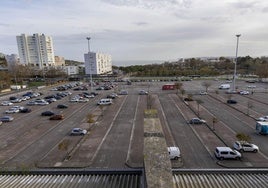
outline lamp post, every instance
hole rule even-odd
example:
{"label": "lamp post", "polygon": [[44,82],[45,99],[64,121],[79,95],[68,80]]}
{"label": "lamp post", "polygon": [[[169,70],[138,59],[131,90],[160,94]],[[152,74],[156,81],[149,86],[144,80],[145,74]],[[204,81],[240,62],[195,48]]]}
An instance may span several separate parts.
{"label": "lamp post", "polygon": [[234,70],[233,83],[233,91],[237,90],[236,89],[235,83],[236,75],[237,62],[238,48],[239,38],[241,35],[242,34],[238,34],[236,35],[237,39],[236,51],[235,64]]}
{"label": "lamp post", "polygon": [[90,88],[92,93],[92,83],[93,85],[92,78],[92,69],[90,61],[90,42],[89,42],[91,38],[89,37],[85,38],[88,40],[88,58],[90,73]]}

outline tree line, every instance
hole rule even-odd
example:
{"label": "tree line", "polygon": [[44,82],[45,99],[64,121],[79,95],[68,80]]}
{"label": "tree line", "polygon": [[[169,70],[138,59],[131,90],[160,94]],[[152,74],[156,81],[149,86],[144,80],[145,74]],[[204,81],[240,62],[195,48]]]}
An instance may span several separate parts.
{"label": "tree line", "polygon": [[[209,76],[215,76],[227,74],[233,74],[234,70],[235,63],[235,59],[230,58],[220,57],[218,61],[213,62],[207,61],[197,58],[191,58],[184,61],[165,62],[161,64],[139,65],[135,65],[123,67],[117,67],[122,71],[127,74],[135,76],[188,76],[192,75]],[[253,58],[249,56],[243,57],[237,57],[237,74],[244,75],[256,75],[260,78],[268,78],[268,57],[261,57]]]}

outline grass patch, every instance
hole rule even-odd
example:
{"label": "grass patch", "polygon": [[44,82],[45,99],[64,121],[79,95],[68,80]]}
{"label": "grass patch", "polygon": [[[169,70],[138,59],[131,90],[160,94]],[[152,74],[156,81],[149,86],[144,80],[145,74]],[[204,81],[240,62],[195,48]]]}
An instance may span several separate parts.
{"label": "grass patch", "polygon": [[158,117],[158,113],[156,109],[148,109],[144,111],[145,118],[154,118]]}

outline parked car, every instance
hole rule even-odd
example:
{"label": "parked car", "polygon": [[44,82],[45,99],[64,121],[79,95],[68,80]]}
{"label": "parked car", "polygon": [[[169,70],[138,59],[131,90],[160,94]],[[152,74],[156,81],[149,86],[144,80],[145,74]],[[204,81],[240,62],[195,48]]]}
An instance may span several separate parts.
{"label": "parked car", "polygon": [[73,128],[70,134],[71,136],[82,135],[86,135],[87,134],[87,130],[79,128]]}
{"label": "parked car", "polygon": [[10,100],[10,102],[15,103],[19,103],[23,101],[19,98],[15,98],[15,99]]}
{"label": "parked car", "polygon": [[193,101],[193,99],[188,97],[189,98],[184,98],[184,101]]}
{"label": "parked car", "polygon": [[107,98],[114,99],[118,96],[117,95],[116,93],[112,93],[108,95]]}
{"label": "parked car", "polygon": [[239,94],[242,95],[249,95],[249,91],[240,91]]}
{"label": "parked car", "polygon": [[50,111],[45,111],[40,114],[43,116],[50,116],[54,115],[54,112]]}
{"label": "parked car", "polygon": [[14,120],[15,119],[11,116],[4,116],[0,118],[0,121],[3,122],[10,122]]}
{"label": "parked car", "polygon": [[18,113],[19,111],[19,109],[17,108],[11,108],[5,111],[6,114]]}
{"label": "parked car", "polygon": [[79,101],[77,102],[88,102],[90,100],[86,98],[81,98],[77,100]]}
{"label": "parked car", "polygon": [[13,103],[9,101],[4,101],[0,104],[3,106],[8,106],[13,105]]}
{"label": "parked car", "polygon": [[256,120],[258,121],[262,121],[263,122],[268,121],[268,116],[262,116],[264,117],[260,117]]}
{"label": "parked car", "polygon": [[255,153],[259,151],[259,147],[257,145],[242,141],[236,141],[233,146],[235,150],[242,152],[255,152]]}
{"label": "parked car", "polygon": [[216,147],[215,151],[214,152],[215,157],[221,160],[226,159],[241,159],[242,156],[240,152],[237,151],[232,149],[229,147]]}
{"label": "parked car", "polygon": [[64,116],[61,114],[57,114],[53,115],[48,119],[53,120],[60,120],[64,119]]}
{"label": "parked car", "polygon": [[70,102],[78,102],[79,100],[79,98],[75,97],[74,97],[70,99]]}
{"label": "parked car", "polygon": [[188,122],[191,124],[201,124],[206,123],[206,121],[202,119],[197,118],[193,118]]}
{"label": "parked car", "polygon": [[144,90],[140,90],[139,93],[139,95],[148,95],[148,92]]}
{"label": "parked car", "polygon": [[104,98],[106,99],[102,99],[96,104],[99,105],[111,105],[112,103],[112,99]]}
{"label": "parked car", "polygon": [[226,103],[231,104],[236,104],[238,102],[236,100],[230,99],[226,101],[228,102]]}
{"label": "parked car", "polygon": [[36,105],[38,104],[34,101],[30,101],[26,104],[30,106]]}
{"label": "parked car", "polygon": [[181,153],[179,148],[177,147],[173,147],[175,146],[171,147],[168,147],[168,151],[170,159],[178,160],[181,156]]}
{"label": "parked car", "polygon": [[61,104],[57,105],[57,108],[63,109],[64,108],[68,108],[68,106],[64,104]]}
{"label": "parked car", "polygon": [[19,112],[24,113],[30,113],[32,110],[28,108],[23,108],[22,110],[21,108]]}
{"label": "parked car", "polygon": [[121,90],[119,94],[122,95],[128,95],[128,91],[126,90]]}
{"label": "parked car", "polygon": [[200,93],[198,94],[203,95],[207,95],[207,92],[205,91],[200,91]]}

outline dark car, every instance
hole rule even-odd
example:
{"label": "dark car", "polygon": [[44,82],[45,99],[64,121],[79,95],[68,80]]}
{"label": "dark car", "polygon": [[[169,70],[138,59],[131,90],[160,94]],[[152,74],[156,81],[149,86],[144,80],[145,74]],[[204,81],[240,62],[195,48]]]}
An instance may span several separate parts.
{"label": "dark car", "polygon": [[206,121],[202,119],[197,118],[193,118],[188,122],[191,124],[201,124],[206,123]]}
{"label": "dark car", "polygon": [[100,93],[95,92],[91,92],[90,95],[94,95],[95,96],[99,94]]}
{"label": "dark car", "polygon": [[15,119],[11,116],[4,116],[0,118],[0,121],[3,122],[10,122],[14,120]]}
{"label": "dark car", "polygon": [[57,114],[52,116],[48,119],[53,120],[60,120],[64,119],[64,116],[61,114]]}
{"label": "dark car", "polygon": [[238,102],[236,100],[230,99],[226,101],[228,102],[226,103],[231,104],[236,104]]}
{"label": "dark car", "polygon": [[46,112],[42,112],[41,115],[44,116],[50,116],[54,115],[54,112],[50,111],[44,111]]}
{"label": "dark car", "polygon": [[19,112],[24,113],[30,113],[32,110],[28,108],[23,108],[22,110],[21,108]]}
{"label": "dark car", "polygon": [[61,104],[57,105],[57,108],[63,109],[64,108],[68,108],[68,106],[64,104]]}

